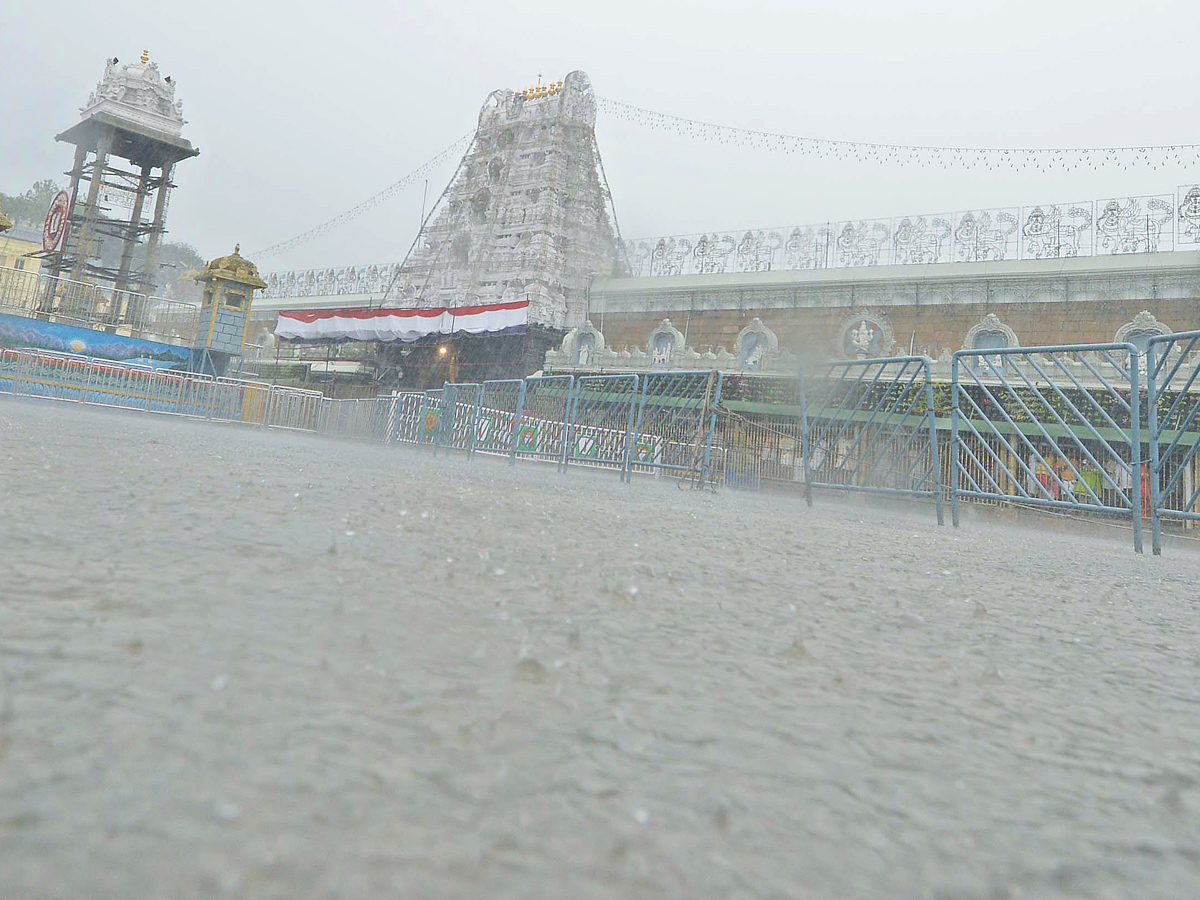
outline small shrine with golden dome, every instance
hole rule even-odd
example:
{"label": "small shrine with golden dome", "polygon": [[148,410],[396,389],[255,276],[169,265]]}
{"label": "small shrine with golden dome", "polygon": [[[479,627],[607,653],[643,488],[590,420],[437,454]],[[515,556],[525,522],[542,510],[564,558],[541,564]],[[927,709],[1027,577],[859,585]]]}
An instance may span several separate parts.
{"label": "small shrine with golden dome", "polygon": [[10,230],[11,230],[13,224],[10,218],[0,208],[0,235]]}
{"label": "small shrine with golden dome", "polygon": [[233,254],[210,261],[195,279],[204,285],[198,335],[194,349],[198,351],[199,369],[219,375],[223,374],[231,357],[240,356],[247,337],[254,291],[267,288],[254,264],[240,255],[240,245],[236,245]]}

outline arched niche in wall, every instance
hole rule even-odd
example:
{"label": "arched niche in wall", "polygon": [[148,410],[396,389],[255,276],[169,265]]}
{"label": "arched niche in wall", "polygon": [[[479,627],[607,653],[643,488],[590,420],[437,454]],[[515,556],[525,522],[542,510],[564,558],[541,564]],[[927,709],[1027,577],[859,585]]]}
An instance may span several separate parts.
{"label": "arched niche in wall", "polygon": [[736,340],[734,354],[738,368],[747,371],[762,371],[778,356],[778,339],[775,333],[756,317],[744,328],[739,333]]}
{"label": "arched niche in wall", "polygon": [[674,361],[682,358],[685,345],[684,337],[680,331],[672,325],[669,319],[664,319],[651,333],[647,342],[647,352],[650,358],[652,367],[661,368],[669,368]]}
{"label": "arched niche in wall", "polygon": [[[989,313],[966,333],[963,344],[963,350],[995,350],[1021,346],[1013,329],[1005,324],[993,313]],[[969,366],[980,371],[988,371],[993,367],[999,369],[1003,361],[1003,355],[965,357]]]}
{"label": "arched niche in wall", "polygon": [[603,334],[595,327],[590,320],[583,325],[572,329],[564,336],[560,351],[571,366],[591,366],[598,354],[605,349],[605,342]]}
{"label": "arched niche in wall", "polygon": [[1114,340],[1121,343],[1132,343],[1138,350],[1141,355],[1145,353],[1150,339],[1160,335],[1167,335],[1172,333],[1172,329],[1158,320],[1146,309],[1137,314],[1133,320],[1127,323],[1117,330]]}

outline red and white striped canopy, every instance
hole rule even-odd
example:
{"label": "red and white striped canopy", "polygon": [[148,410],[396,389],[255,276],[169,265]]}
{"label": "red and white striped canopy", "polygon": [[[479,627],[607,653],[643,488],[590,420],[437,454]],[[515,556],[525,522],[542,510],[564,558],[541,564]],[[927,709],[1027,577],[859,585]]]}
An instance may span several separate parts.
{"label": "red and white striped canopy", "polygon": [[351,341],[410,342],[432,335],[513,333],[527,327],[529,300],[461,307],[441,307],[414,309],[380,309],[363,307],[326,310],[306,310],[280,311],[274,335],[281,340],[304,342],[338,342]]}

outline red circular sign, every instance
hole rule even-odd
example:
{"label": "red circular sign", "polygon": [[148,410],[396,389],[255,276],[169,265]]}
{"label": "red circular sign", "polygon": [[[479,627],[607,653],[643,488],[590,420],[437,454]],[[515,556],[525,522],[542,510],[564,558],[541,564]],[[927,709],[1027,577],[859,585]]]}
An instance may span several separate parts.
{"label": "red circular sign", "polygon": [[43,250],[50,252],[60,251],[64,248],[69,227],[70,197],[66,191],[60,191],[51,203],[43,228]]}

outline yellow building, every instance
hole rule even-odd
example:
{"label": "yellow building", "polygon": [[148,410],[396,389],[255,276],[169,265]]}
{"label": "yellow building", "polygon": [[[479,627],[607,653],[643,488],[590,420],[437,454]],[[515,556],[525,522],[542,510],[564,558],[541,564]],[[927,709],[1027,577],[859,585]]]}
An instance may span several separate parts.
{"label": "yellow building", "polygon": [[37,274],[41,268],[41,259],[27,257],[26,254],[42,251],[42,236],[40,230],[23,224],[15,224],[9,229],[5,230],[2,225],[8,218],[4,217],[0,219],[0,270],[17,270]]}

